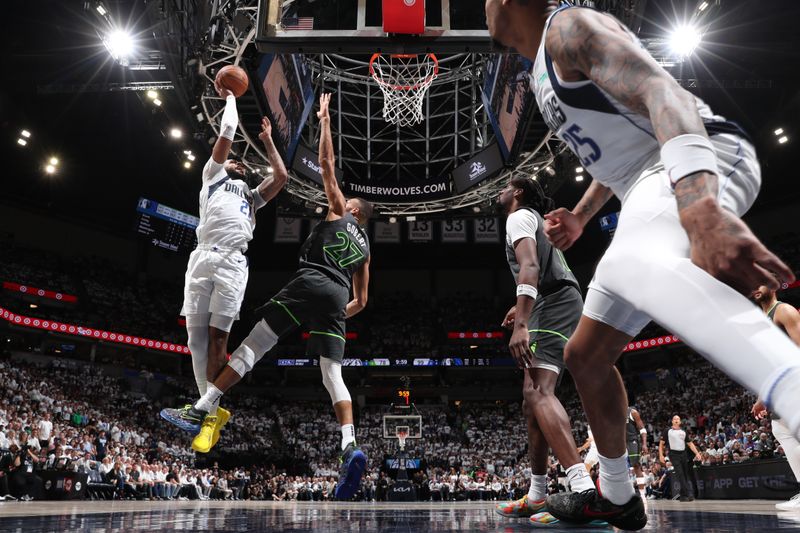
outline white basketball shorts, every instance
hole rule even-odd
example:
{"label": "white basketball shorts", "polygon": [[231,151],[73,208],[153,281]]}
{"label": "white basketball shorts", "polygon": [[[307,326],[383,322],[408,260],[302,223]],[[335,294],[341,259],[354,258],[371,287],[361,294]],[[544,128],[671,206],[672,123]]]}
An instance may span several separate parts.
{"label": "white basketball shorts", "polygon": [[248,258],[238,250],[224,250],[213,247],[198,247],[190,256],[185,277],[184,298],[181,315],[209,313],[238,319],[248,280]]}
{"label": "white basketball shorts", "polygon": [[[636,254],[642,257],[691,257],[688,237],[679,220],[676,200],[663,164],[659,163],[645,170],[623,199],[618,225],[611,244],[598,265],[593,279],[588,289],[583,311],[584,315],[634,337],[650,322],[651,317],[636,308],[635,302],[625,300],[608,287],[607,279],[628,280],[632,285],[647,277],[632,267],[627,272],[624,268],[626,258]],[[755,200],[761,185],[761,173],[754,147],[746,140],[736,135],[720,134],[709,138],[717,150],[719,170],[719,191],[718,200],[721,206],[741,217],[748,210]]]}

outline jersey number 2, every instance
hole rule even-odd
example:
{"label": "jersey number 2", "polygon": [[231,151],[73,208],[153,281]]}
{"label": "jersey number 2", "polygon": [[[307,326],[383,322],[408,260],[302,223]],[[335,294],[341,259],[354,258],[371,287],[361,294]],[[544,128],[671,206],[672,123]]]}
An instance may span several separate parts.
{"label": "jersey number 2", "polygon": [[362,250],[356,244],[352,242],[347,234],[343,232],[337,232],[336,235],[339,240],[337,243],[323,247],[324,252],[335,261],[336,261],[340,268],[344,268],[358,261],[364,257]]}

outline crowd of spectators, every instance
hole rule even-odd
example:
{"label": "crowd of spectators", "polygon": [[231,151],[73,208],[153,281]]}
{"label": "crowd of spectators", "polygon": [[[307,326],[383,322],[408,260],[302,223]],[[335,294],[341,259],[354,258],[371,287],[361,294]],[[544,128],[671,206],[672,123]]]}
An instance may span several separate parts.
{"label": "crowd of spectators", "polygon": [[[125,379],[109,377],[97,367],[58,358],[43,366],[11,359],[0,362],[0,450],[5,450],[0,467],[0,495],[9,493],[19,497],[38,493],[34,474],[48,469],[87,473],[99,497],[166,499],[239,498],[273,500],[330,500],[338,477],[340,432],[328,402],[268,403],[264,398],[225,396],[235,414],[217,447],[221,457],[235,458],[224,469],[217,463],[200,465],[185,434],[174,431],[157,418],[158,404],[139,393],[130,392]],[[410,471],[419,499],[502,499],[523,494],[530,480],[525,428],[519,403],[482,403],[443,405],[422,405],[418,408],[423,420],[423,438],[407,440],[407,456],[421,460],[420,469]],[[703,457],[698,467],[782,456],[783,451],[771,436],[769,418],[756,423],[748,412],[754,398],[706,363],[640,375],[628,385],[649,430],[650,453],[642,457],[647,484],[653,497],[669,494],[667,472],[658,455],[658,439],[667,428],[672,414],[682,415],[689,439],[695,442]],[[396,455],[397,441],[383,439],[383,406],[366,406],[356,411],[357,441],[372,460],[357,499],[384,500],[393,482],[386,460]],[[586,439],[586,424],[574,390],[562,391],[578,445]],[[551,458],[551,490],[564,489],[563,469]],[[246,455],[262,457],[253,464],[235,464],[235,459]],[[191,396],[189,385],[171,379],[171,384]]]}

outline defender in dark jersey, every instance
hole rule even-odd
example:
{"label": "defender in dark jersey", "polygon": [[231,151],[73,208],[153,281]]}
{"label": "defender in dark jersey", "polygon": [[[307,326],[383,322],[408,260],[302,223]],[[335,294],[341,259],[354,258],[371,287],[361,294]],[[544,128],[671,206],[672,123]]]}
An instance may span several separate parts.
{"label": "defender in dark jersey", "polygon": [[568,483],[573,491],[591,490],[593,484],[577,451],[568,416],[555,394],[555,389],[564,366],[563,350],[568,339],[577,326],[583,303],[577,282],[560,251],[550,244],[543,233],[544,223],[540,213],[552,210],[552,202],[534,180],[515,177],[499,195],[498,204],[507,216],[506,227],[506,257],[517,286],[517,304],[509,310],[502,324],[514,331],[508,347],[524,374],[523,394],[524,398],[523,410],[526,416],[532,476],[529,493],[519,500],[498,505],[496,511],[506,517],[529,517],[537,525],[552,524],[554,519],[546,512],[547,478],[549,447],[566,470]]}
{"label": "defender in dark jersey", "polygon": [[198,418],[202,422],[208,411],[208,407],[235,384],[285,335],[301,326],[308,328],[310,339],[307,346],[307,355],[319,357],[323,383],[331,397],[334,410],[342,431],[341,471],[335,494],[338,499],[349,499],[356,491],[367,460],[366,455],[356,446],[350,393],[342,380],[341,365],[345,343],[345,320],[364,309],[368,296],[370,248],[365,226],[373,211],[372,204],[360,198],[345,199],[337,183],[334,172],[334,156],[328,109],[330,94],[323,94],[320,99],[320,163],[328,205],[327,217],[315,227],[301,248],[298,271],[285,287],[255,312],[262,317],[245,340],[232,354],[230,360],[203,397],[192,405],[174,412],[169,420],[182,429]]}
{"label": "defender in dark jersey", "polygon": [[626,424],[626,439],[629,463],[635,474],[638,488],[644,490],[644,476],[641,464],[641,455],[648,454],[647,439],[647,431],[644,423],[638,410],[635,406],[629,406]]}

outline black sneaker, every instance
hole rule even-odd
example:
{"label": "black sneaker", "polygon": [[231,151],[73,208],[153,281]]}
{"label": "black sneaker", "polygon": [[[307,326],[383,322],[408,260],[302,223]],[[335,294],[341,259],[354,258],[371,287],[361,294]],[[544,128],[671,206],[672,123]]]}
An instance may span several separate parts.
{"label": "black sneaker", "polygon": [[567,522],[583,524],[596,520],[603,520],[616,527],[625,530],[639,530],[645,527],[647,523],[647,518],[641,497],[637,492],[626,505],[616,505],[604,498],[594,488],[581,492],[572,492],[560,493],[548,496],[546,502],[548,512],[558,519]]}
{"label": "black sneaker", "polygon": [[160,412],[160,416],[167,421],[181,429],[195,435],[200,432],[202,424],[208,413],[204,411],[197,409],[191,404],[187,404],[183,408],[177,409],[165,408]]}

